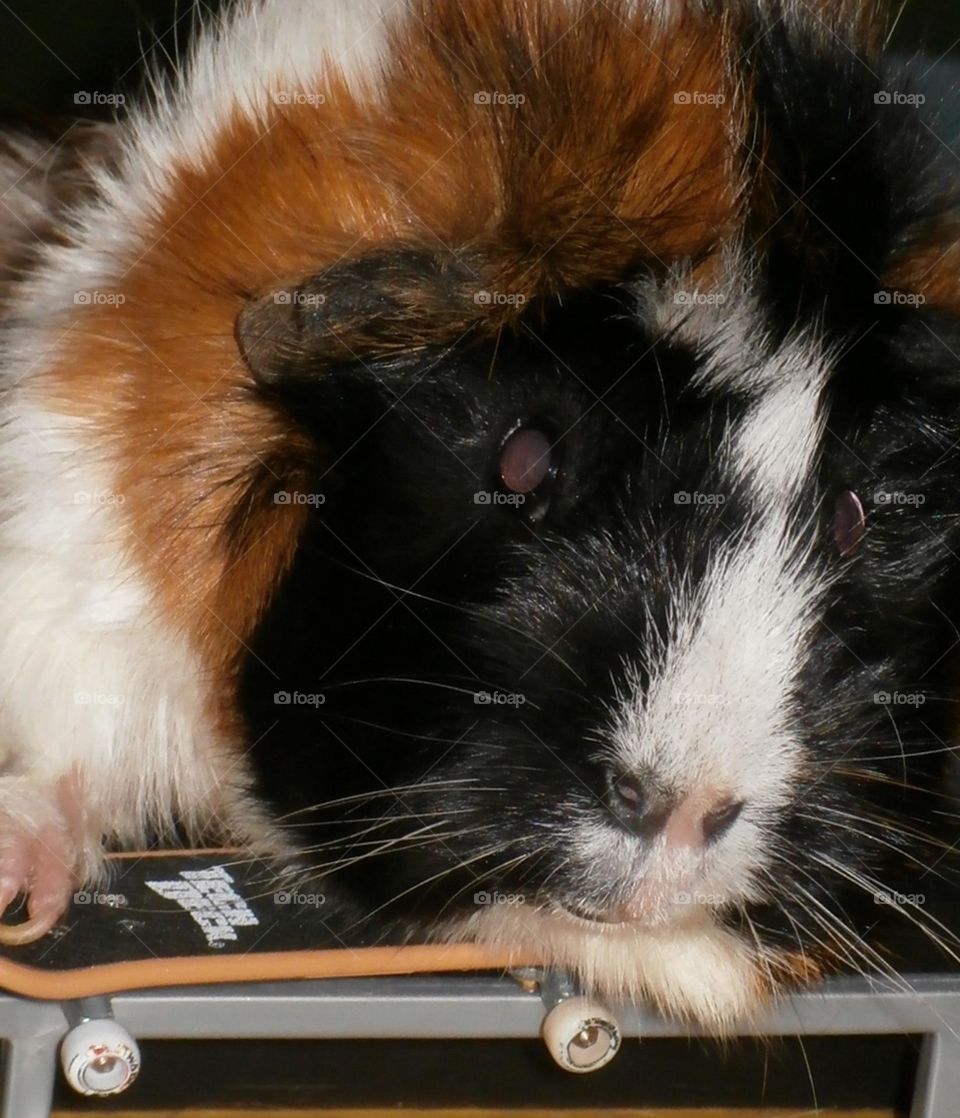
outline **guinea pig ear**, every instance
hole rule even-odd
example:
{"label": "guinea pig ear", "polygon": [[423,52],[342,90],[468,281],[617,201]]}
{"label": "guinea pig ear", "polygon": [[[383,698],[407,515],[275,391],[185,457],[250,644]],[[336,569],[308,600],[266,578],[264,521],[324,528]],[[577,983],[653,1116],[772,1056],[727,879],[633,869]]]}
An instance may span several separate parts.
{"label": "guinea pig ear", "polygon": [[309,382],[334,365],[367,363],[384,356],[420,350],[460,335],[478,315],[477,293],[482,286],[477,273],[462,258],[442,257],[420,250],[395,248],[377,251],[361,258],[342,262],[292,285],[276,287],[252,299],[236,318],[235,335],[241,354],[257,383],[273,390]]}

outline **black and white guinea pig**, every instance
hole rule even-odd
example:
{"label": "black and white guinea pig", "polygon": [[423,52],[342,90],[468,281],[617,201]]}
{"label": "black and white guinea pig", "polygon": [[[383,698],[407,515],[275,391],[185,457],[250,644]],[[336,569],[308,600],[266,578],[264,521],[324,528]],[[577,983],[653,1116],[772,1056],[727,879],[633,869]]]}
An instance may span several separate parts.
{"label": "black and white guinea pig", "polygon": [[603,993],[652,998],[662,1009],[720,1029],[783,988],[838,969],[890,966],[869,930],[882,899],[949,948],[953,934],[926,914],[911,883],[940,857],[949,806],[943,782],[954,730],[960,413],[960,214],[950,181],[953,158],[932,133],[923,99],[884,58],[882,20],[864,4],[693,0],[245,0],[199,31],[181,71],[115,124],[69,130],[55,145],[25,132],[2,140],[3,428],[0,444],[0,905],[25,891],[34,932],[55,924],[78,881],[102,874],[105,847],[180,838],[239,842],[322,879],[366,933],[396,940],[474,940],[566,965]]}

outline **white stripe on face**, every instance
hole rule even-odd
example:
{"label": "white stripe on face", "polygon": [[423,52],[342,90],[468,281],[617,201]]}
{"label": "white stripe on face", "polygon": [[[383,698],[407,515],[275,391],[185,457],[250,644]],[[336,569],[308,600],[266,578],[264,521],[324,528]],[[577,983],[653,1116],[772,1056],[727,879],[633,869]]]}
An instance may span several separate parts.
{"label": "white stripe on face", "polygon": [[814,576],[804,571],[796,540],[779,519],[771,515],[748,541],[736,540],[719,552],[703,585],[675,605],[664,664],[642,695],[635,681],[616,719],[615,757],[627,770],[647,768],[677,792],[691,792],[702,787],[722,790],[735,798],[770,807],[783,801],[798,747],[790,734],[789,698],[821,588]]}
{"label": "white stripe on face", "polygon": [[781,504],[798,495],[809,480],[824,433],[824,418],[821,402],[829,368],[829,360],[812,340],[801,338],[788,341],[762,369],[762,381],[769,386],[754,402],[743,422],[743,429],[731,442],[731,452],[727,470],[751,487],[759,501],[773,505]]}
{"label": "white stripe on face", "polygon": [[[756,827],[787,802],[803,749],[793,729],[793,690],[824,588],[823,579],[808,563],[813,540],[812,523],[807,517],[796,523],[794,498],[811,485],[824,425],[822,398],[829,362],[820,347],[805,337],[789,340],[762,362],[741,360],[751,334],[742,315],[740,331],[728,326],[721,342],[709,348],[709,365],[700,382],[717,392],[723,379],[755,397],[737,426],[723,441],[720,474],[751,501],[749,525],[717,543],[703,581],[695,587],[677,571],[676,596],[668,619],[662,656],[648,659],[658,664],[644,692],[636,670],[614,720],[612,757],[627,771],[647,771],[678,795],[696,795],[706,791],[746,802],[742,817],[723,844],[725,867],[745,882],[744,872],[756,859]],[[724,362],[738,363],[724,378],[718,367]],[[817,512],[814,494],[809,514]]]}

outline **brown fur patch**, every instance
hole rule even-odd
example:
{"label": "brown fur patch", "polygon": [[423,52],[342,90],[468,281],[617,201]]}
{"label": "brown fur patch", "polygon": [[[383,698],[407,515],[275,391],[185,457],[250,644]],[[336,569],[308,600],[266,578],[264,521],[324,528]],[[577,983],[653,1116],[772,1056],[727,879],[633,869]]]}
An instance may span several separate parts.
{"label": "brown fur patch", "polygon": [[806,986],[822,980],[827,973],[827,969],[821,962],[802,952],[782,952],[770,957],[770,967],[771,973],[778,987],[791,989]]}
{"label": "brown fur patch", "polygon": [[[440,0],[421,4],[397,32],[378,98],[356,97],[334,73],[323,80],[324,104],[276,104],[259,123],[235,114],[200,170],[184,165],[115,284],[124,304],[80,307],[67,354],[45,380],[51,406],[93,418],[124,498],[131,555],[155,587],[162,608],[193,641],[214,673],[229,669],[293,554],[304,507],[271,503],[270,491],[302,487],[314,447],[257,391],[234,338],[234,323],[253,298],[283,285],[326,284],[335,297],[338,269],[369,254],[399,249],[429,256],[438,275],[455,259],[458,282],[446,291],[403,280],[394,291],[404,345],[455,338],[467,330],[491,333],[517,317],[516,304],[486,305],[469,296],[475,289],[546,299],[572,288],[618,279],[633,268],[660,269],[682,258],[706,261],[733,221],[738,185],[730,166],[730,136],[737,128],[737,109],[717,27],[692,10],[665,33],[643,12],[629,14],[626,5]],[[369,324],[357,320],[333,349],[369,342]]]}
{"label": "brown fur patch", "polygon": [[925,305],[953,314],[960,314],[960,224],[954,223],[938,232],[929,245],[921,246],[897,262],[884,277],[884,285],[887,289],[921,297]]}

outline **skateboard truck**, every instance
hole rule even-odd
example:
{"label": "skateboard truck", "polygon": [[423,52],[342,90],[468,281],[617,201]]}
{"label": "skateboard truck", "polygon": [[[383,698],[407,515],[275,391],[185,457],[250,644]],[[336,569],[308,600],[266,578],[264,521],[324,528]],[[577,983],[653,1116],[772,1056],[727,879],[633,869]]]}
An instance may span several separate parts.
{"label": "skateboard truck", "polygon": [[594,999],[583,996],[568,973],[555,970],[539,971],[534,968],[525,968],[513,972],[514,978],[527,990],[538,989],[547,1011],[541,1026],[541,1035],[552,1057],[560,1067],[572,1073],[581,1074],[596,1071],[608,1064],[618,1052],[621,1040],[620,1025],[608,1008]]}
{"label": "skateboard truck", "polygon": [[[620,1027],[615,1017],[603,1004],[582,995],[569,975],[562,971],[525,968],[512,972],[518,983],[529,992],[538,991],[547,1011],[542,1021],[541,1034],[550,1054],[561,1068],[579,1074],[595,1071],[607,1065],[618,1052],[621,1040]],[[61,1043],[60,1060],[66,1081],[78,1093],[89,1096],[107,1096],[122,1093],[133,1083],[140,1069],[139,1047],[129,1032],[114,1019],[109,998],[97,997],[66,1003],[64,1012],[71,1027]]]}
{"label": "skateboard truck", "polygon": [[105,998],[91,998],[64,1005],[64,1011],[71,1028],[62,1041],[60,1059],[64,1075],[69,1085],[78,1093],[89,1096],[106,1096],[124,1092],[132,1083],[140,1070],[140,1055],[137,1043],[125,1028],[114,1020],[109,1000]]}

